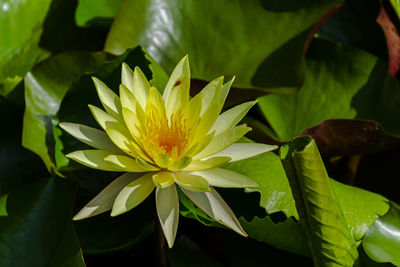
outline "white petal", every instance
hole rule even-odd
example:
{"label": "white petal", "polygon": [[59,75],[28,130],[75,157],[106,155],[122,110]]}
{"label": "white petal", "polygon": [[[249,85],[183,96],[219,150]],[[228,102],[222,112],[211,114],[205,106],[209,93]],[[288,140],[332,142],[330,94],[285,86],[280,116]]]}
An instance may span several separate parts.
{"label": "white petal", "polygon": [[210,130],[210,132],[215,132],[216,135],[233,127],[243,118],[250,109],[253,106],[258,102],[256,101],[251,101],[249,102],[243,103],[232,108],[219,115],[215,123]]}
{"label": "white petal", "polygon": [[230,90],[231,86],[235,79],[235,77],[233,77],[229,82],[225,83],[222,87],[220,98],[220,100],[224,103]]}
{"label": "white petal", "polygon": [[169,247],[171,249],[174,243],[177,231],[178,226],[179,214],[179,202],[175,184],[165,189],[156,189],[156,206],[159,220],[166,239]]}
{"label": "white petal", "polygon": [[120,121],[122,121],[121,108],[121,103],[118,96],[102,82],[102,81],[95,77],[92,77],[94,83],[101,102],[102,102],[103,106],[107,113],[114,117],[115,118]]}
{"label": "white petal", "polygon": [[117,178],[100,192],[100,193],[87,204],[74,216],[73,220],[79,220],[91,217],[100,214],[109,210],[111,210],[114,201],[116,197],[121,190],[123,188],[142,174],[132,173],[125,173]]}
{"label": "white petal", "polygon": [[126,171],[120,168],[119,168],[114,165],[109,163],[104,160],[107,156],[112,155],[113,155],[113,153],[108,151],[102,150],[79,150],[81,151],[77,151],[67,154],[66,157],[70,158],[88,167],[101,170],[110,171],[115,171],[117,172]]}
{"label": "white petal", "polygon": [[201,151],[196,155],[192,158],[195,159],[201,159],[215,154],[223,150],[229,146],[236,142],[241,138],[249,131],[251,130],[251,128],[244,126],[237,126],[233,128],[232,128],[214,136],[210,143]]}
{"label": "white petal", "polygon": [[208,157],[203,159],[211,159],[215,157],[231,157],[231,161],[229,162],[237,161],[245,159],[256,156],[260,154],[274,150],[278,148],[278,146],[274,145],[270,145],[255,143],[235,143],[223,150]]}
{"label": "white petal", "polygon": [[184,188],[191,191],[200,192],[210,191],[209,185],[207,181],[203,177],[192,174],[188,172],[183,172],[179,171],[173,173],[175,177],[175,182],[182,188]]}
{"label": "white petal", "polygon": [[191,174],[203,177],[211,185],[217,187],[236,188],[257,187],[259,186],[255,181],[248,177],[239,173],[230,170],[219,168],[216,168],[208,170],[188,172]]}
{"label": "white petal", "polygon": [[88,105],[93,115],[100,126],[105,130],[107,130],[107,128],[113,128],[117,130],[127,136],[131,135],[130,134],[127,128],[122,123],[112,116],[100,109],[95,106],[91,105]]}
{"label": "white petal", "polygon": [[147,197],[153,190],[155,186],[152,180],[153,173],[148,173],[143,176],[137,179],[130,183],[121,190],[117,196],[114,202],[111,214],[112,217],[116,216],[126,212],[132,209],[138,205],[147,198]]}
{"label": "white petal", "polygon": [[230,161],[232,159],[229,157],[213,157],[208,159],[202,160],[193,160],[188,166],[181,170],[186,171],[197,171],[211,169],[221,165]]}
{"label": "white petal", "polygon": [[67,132],[82,142],[90,146],[101,150],[105,150],[117,153],[122,153],[122,151],[116,146],[113,143],[109,138],[106,133],[100,130],[94,128],[79,124],[71,123],[60,123],[59,126]]}
{"label": "white petal", "polygon": [[243,236],[247,236],[233,212],[218,193],[212,187],[210,192],[193,192],[182,188],[182,190],[187,197],[197,206],[204,212],[218,222],[230,228]]}
{"label": "white petal", "polygon": [[105,156],[104,160],[109,163],[113,165],[117,168],[123,169],[124,171],[131,172],[146,172],[148,171],[140,166],[135,159],[127,156],[119,155],[110,155],[106,157]]}

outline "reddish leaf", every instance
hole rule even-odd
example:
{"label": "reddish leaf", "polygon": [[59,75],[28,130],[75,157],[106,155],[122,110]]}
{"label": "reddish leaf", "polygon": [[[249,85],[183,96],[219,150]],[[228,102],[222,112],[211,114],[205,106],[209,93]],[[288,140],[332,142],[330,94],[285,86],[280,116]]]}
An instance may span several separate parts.
{"label": "reddish leaf", "polygon": [[377,19],[377,23],[381,26],[385,34],[386,38],[389,57],[390,72],[394,77],[399,72],[400,66],[400,39],[399,34],[384,7],[382,5],[380,13]]}
{"label": "reddish leaf", "polygon": [[373,121],[365,120],[335,119],[322,121],[322,123],[312,128],[305,130],[301,135],[311,135],[316,141],[320,152],[325,156],[345,156],[361,154],[373,153],[395,147],[400,145],[400,138],[391,135],[384,131],[383,127],[378,123]]}

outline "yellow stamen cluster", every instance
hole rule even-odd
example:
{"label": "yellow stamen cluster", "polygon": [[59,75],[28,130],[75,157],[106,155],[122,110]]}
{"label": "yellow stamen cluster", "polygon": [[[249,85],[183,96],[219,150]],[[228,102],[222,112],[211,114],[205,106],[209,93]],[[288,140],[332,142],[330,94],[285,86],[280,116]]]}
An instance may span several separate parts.
{"label": "yellow stamen cluster", "polygon": [[175,113],[169,120],[164,110],[161,112],[153,107],[147,110],[144,125],[141,132],[142,146],[148,155],[152,158],[160,154],[166,154],[174,160],[179,159],[184,154],[188,147],[189,143],[190,130],[187,125],[186,121],[183,117],[181,112]]}

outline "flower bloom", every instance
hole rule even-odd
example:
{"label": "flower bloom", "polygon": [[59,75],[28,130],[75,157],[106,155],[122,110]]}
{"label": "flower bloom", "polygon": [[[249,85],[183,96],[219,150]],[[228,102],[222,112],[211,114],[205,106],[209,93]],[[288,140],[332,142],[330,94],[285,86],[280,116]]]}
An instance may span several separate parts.
{"label": "flower bloom", "polygon": [[130,210],[138,205],[156,188],[156,207],[160,223],[169,246],[173,246],[177,229],[179,213],[179,203],[176,185],[197,206],[212,218],[242,235],[247,235],[232,211],[213,187],[243,188],[258,186],[253,180],[241,174],[217,167],[223,164],[251,157],[275,149],[275,146],[252,143],[235,143],[251,129],[243,125],[235,126],[256,102],[247,102],[232,108],[220,114],[233,80],[223,85],[223,77],[213,80],[198,94],[190,99],[189,95],[190,83],[190,71],[188,58],[184,57],[175,68],[162,95],[148,81],[138,67],[133,71],[124,63],[122,67],[122,80],[119,97],[102,82],[95,77],[93,80],[104,109],[89,105],[93,115],[104,131],[73,123],[60,123],[63,129],[81,141],[96,149],[75,151],[66,156],[88,167],[108,171],[125,172],[104,189],[75,216],[74,220],[84,219],[111,210],[111,216],[116,216]]}

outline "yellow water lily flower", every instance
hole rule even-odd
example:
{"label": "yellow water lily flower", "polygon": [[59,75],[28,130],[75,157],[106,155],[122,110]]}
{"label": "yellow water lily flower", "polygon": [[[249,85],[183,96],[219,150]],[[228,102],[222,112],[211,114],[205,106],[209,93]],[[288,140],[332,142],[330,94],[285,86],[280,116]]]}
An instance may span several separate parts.
{"label": "yellow water lily flower", "polygon": [[89,105],[93,115],[104,131],[75,123],[60,123],[61,127],[70,134],[95,149],[75,151],[66,156],[88,167],[107,171],[126,172],[117,178],[84,207],[73,219],[78,220],[90,217],[110,210],[113,217],[126,212],[137,206],[156,188],[156,207],[160,223],[169,246],[173,246],[178,226],[179,204],[176,184],[191,201],[212,218],[242,235],[247,235],[232,211],[213,187],[243,188],[248,187],[256,187],[257,183],[244,175],[218,167],[224,163],[245,159],[275,149],[275,146],[253,143],[235,143],[251,129],[243,125],[235,126],[256,102],[247,102],[232,108],[220,114],[233,80],[223,85],[223,77],[213,80],[198,94],[190,99],[189,95],[190,83],[190,70],[187,55],[179,63],[174,70],[165,88],[163,95],[149,83],[144,74],[136,67],[133,72],[126,64],[122,64],[122,80],[119,97],[96,77],[93,80],[104,109]]}

